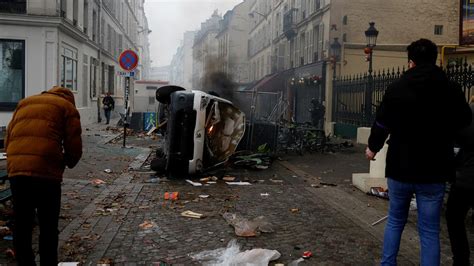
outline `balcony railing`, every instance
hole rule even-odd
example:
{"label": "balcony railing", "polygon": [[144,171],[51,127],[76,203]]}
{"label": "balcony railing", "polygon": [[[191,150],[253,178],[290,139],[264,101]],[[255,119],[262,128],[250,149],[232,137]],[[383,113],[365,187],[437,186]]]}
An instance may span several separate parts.
{"label": "balcony railing", "polygon": [[284,14],[283,21],[283,30],[285,35],[289,40],[296,36],[296,23],[297,25],[296,18],[296,13],[297,9],[293,9],[295,8],[291,9]]}
{"label": "balcony railing", "polygon": [[14,1],[16,2],[10,1],[1,1],[0,4],[0,13],[9,13],[22,14],[26,14],[26,0],[22,1]]}

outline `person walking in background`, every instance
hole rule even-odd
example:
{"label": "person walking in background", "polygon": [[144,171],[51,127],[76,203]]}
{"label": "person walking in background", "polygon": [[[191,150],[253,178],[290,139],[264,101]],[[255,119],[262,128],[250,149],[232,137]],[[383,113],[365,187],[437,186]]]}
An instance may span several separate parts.
{"label": "person walking in background", "polygon": [[[453,257],[453,265],[471,265],[470,260],[470,250],[465,227],[465,219],[468,212],[474,205],[474,122],[470,126],[459,133],[457,139],[457,143],[460,149],[457,156],[457,160],[458,164],[455,182],[451,186],[448,198],[446,216],[448,230]],[[470,102],[471,111],[474,117],[474,96],[472,96]]]}
{"label": "person walking in background", "polygon": [[103,104],[104,113],[106,118],[106,124],[109,124],[110,120],[111,112],[114,108],[115,104],[114,99],[111,97],[110,92],[107,92],[105,97],[104,97],[102,102]]}
{"label": "person walking in background", "polygon": [[[439,241],[440,223],[440,215],[445,189],[445,182],[455,176],[454,154],[453,149],[456,132],[470,124],[472,114],[460,87],[449,81],[445,73],[436,65],[437,47],[431,40],[421,39],[412,43],[407,47],[409,68],[400,78],[389,86],[377,111],[376,119],[372,127],[366,151],[366,159],[373,160],[377,152],[380,151],[389,135],[385,174],[387,179],[390,202],[388,218],[385,230],[381,265],[396,265],[401,236],[407,220],[411,198],[415,195],[418,209],[418,227],[421,249],[421,265],[435,266],[440,264],[440,245]],[[440,103],[434,107],[432,103]]]}
{"label": "person walking in background", "polygon": [[35,265],[35,256],[32,249],[32,232],[35,216],[37,212],[40,227],[39,246],[40,261],[41,265],[57,265],[58,247],[58,226],[61,198],[61,186],[62,178],[65,167],[72,168],[77,164],[82,155],[82,148],[80,115],[75,106],[74,95],[68,88],[54,87],[48,91],[32,96],[20,101],[8,126],[5,147],[7,155],[7,170],[12,192],[14,216],[13,241],[18,265]]}

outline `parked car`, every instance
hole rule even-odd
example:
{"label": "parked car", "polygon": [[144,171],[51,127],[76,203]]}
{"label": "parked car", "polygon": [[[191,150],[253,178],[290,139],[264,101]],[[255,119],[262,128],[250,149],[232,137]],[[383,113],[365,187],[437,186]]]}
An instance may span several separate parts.
{"label": "parked car", "polygon": [[163,86],[156,91],[156,99],[165,106],[160,110],[166,110],[166,117],[161,116],[161,120],[167,119],[166,138],[163,149],[163,170],[173,177],[178,177],[202,172],[226,162],[236,149],[245,132],[245,115],[229,101],[202,91],[188,90],[178,86]]}

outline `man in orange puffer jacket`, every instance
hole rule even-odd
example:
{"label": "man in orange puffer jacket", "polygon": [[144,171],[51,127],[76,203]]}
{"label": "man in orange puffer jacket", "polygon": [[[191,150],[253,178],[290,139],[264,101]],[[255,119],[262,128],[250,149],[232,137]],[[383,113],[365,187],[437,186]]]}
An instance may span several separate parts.
{"label": "man in orange puffer jacket", "polygon": [[40,230],[39,249],[41,265],[57,265],[58,245],[58,222],[60,209],[62,177],[65,167],[72,168],[77,164],[82,155],[82,146],[80,116],[75,106],[74,96],[68,88],[54,87],[48,91],[23,99],[18,105],[8,126],[5,147],[7,155],[7,170],[10,181],[13,199],[13,207],[15,215],[15,227],[13,231],[14,244],[18,265],[35,265],[32,247],[32,230],[36,211],[38,217]]}

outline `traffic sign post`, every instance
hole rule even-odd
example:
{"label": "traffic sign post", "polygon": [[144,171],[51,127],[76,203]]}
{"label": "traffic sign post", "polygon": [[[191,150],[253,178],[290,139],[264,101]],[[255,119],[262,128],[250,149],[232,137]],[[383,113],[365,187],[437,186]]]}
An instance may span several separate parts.
{"label": "traffic sign post", "polygon": [[130,50],[125,50],[120,54],[119,61],[120,67],[124,70],[118,72],[119,75],[125,77],[125,83],[124,100],[125,104],[124,119],[124,129],[123,144],[123,148],[127,147],[126,146],[126,138],[128,122],[127,117],[128,119],[128,103],[130,87],[130,77],[134,77],[136,72],[132,71],[137,67],[139,59],[138,55],[134,51]]}

